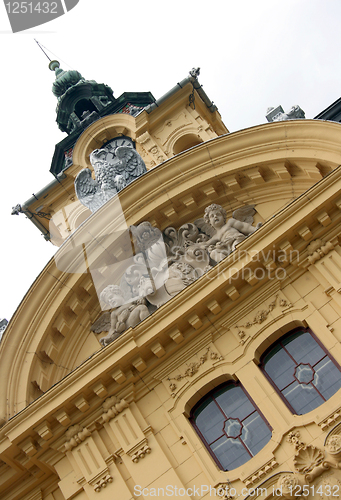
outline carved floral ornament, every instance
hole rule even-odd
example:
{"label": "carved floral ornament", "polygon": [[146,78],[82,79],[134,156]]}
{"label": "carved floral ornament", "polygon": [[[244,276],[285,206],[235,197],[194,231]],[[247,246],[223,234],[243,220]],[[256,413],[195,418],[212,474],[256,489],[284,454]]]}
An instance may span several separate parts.
{"label": "carved floral ornament", "polygon": [[248,329],[255,325],[263,323],[267,319],[270,314],[275,308],[277,306],[285,308],[289,308],[293,305],[285,299],[281,298],[279,300],[279,296],[280,295],[276,294],[275,298],[269,303],[266,309],[262,309],[257,312],[254,317],[252,321],[249,321],[244,324],[234,326],[238,330],[237,333],[240,339],[240,343],[244,344],[246,340],[246,336],[245,329]]}
{"label": "carved floral ornament", "polygon": [[170,382],[169,387],[172,397],[175,397],[176,395],[174,391],[177,389],[176,383],[170,381],[180,381],[185,378],[189,377],[193,377],[199,370],[202,365],[209,359],[216,361],[220,361],[224,359],[223,357],[214,351],[212,351],[210,347],[207,347],[206,351],[200,356],[199,361],[195,362],[189,363],[188,367],[183,374],[180,374],[173,378],[169,377],[168,380]]}
{"label": "carved floral ornament", "polygon": [[212,204],[205,209],[204,217],[193,222],[184,224],[178,230],[173,227],[168,227],[162,232],[146,221],[129,228],[135,252],[131,263],[126,269],[118,282],[105,287],[100,294],[100,301],[103,309],[110,309],[111,313],[105,312],[92,326],[92,331],[99,333],[103,331],[109,332],[107,336],[100,339],[101,345],[106,346],[130,327],[134,327],[158,308],[195,281],[232,252],[239,243],[255,232],[260,225],[252,226],[255,210],[253,206],[245,206],[233,212],[233,216],[227,220],[225,209],[218,204]]}
{"label": "carved floral ornament", "polygon": [[341,435],[337,434],[330,435],[327,439],[323,450],[311,445],[304,444],[300,439],[300,431],[293,431],[287,436],[287,440],[295,447],[296,451],[293,462],[294,466],[296,472],[283,474],[279,478],[277,483],[278,495],[291,499],[301,495],[305,492],[305,496],[311,491],[314,497],[315,491],[321,497],[332,495],[327,493],[334,486],[335,493],[337,488],[337,494],[332,496],[338,496],[341,492],[340,488],[341,484],[338,479],[332,476],[325,477],[314,485],[311,484],[325,472],[332,469],[339,470],[341,467]]}

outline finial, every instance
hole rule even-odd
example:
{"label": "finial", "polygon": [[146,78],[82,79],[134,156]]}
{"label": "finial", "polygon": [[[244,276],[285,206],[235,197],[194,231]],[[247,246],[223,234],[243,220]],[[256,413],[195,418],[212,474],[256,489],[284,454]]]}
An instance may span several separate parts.
{"label": "finial", "polygon": [[192,68],[192,69],[189,73],[192,77],[197,79],[200,73],[200,69],[199,67],[197,68]]}
{"label": "finial", "polygon": [[48,66],[50,70],[55,72],[56,78],[57,79],[59,74],[63,73],[63,71],[60,67],[60,65],[59,61],[55,60],[51,60],[53,61],[50,61],[49,66]]}
{"label": "finial", "polygon": [[60,67],[60,65],[59,61],[55,60],[50,61],[49,66],[48,66],[51,71],[56,71],[54,70]]}

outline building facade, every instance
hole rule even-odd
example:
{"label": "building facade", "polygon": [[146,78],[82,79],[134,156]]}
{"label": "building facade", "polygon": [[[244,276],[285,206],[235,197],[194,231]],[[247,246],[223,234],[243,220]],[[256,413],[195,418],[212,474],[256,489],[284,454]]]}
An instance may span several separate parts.
{"label": "building facade", "polygon": [[[98,117],[80,131],[77,119],[98,111],[85,108],[78,91],[83,82],[70,79],[59,98],[59,112],[65,100],[70,117],[77,110],[70,123],[61,113],[69,135],[80,132],[70,150],[71,141],[53,163],[56,180],[18,210],[32,213],[32,221],[59,249],[34,283],[8,325],[0,345],[0,371],[5,382],[0,401],[0,497],[5,500],[133,499],[155,497],[209,498],[217,496],[227,499],[258,497],[263,499],[340,496],[341,418],[340,398],[341,376],[341,250],[340,245],[341,197],[340,188],[341,124],[319,120],[292,120],[266,124],[229,134],[217,110],[202,90],[195,71],[165,96],[129,113],[113,111]],[[110,145],[115,149],[125,141],[142,157],[147,170],[92,213],[77,200],[74,183],[82,168],[91,167],[89,155]],[[39,211],[49,215],[50,220],[37,218]]]}

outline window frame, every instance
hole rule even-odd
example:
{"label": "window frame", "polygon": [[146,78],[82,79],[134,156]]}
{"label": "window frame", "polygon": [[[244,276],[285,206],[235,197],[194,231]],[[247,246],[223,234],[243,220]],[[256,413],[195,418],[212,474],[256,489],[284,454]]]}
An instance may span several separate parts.
{"label": "window frame", "polygon": [[[301,416],[305,415],[311,411],[314,411],[336,394],[337,390],[332,397],[331,395],[327,400],[314,385],[315,389],[324,401],[313,410],[309,410],[308,412],[304,413],[297,413],[283,394],[276,384],[268,374],[265,370],[265,363],[264,361],[266,357],[272,350],[278,346],[288,337],[295,334],[296,332],[301,331],[305,333],[309,333],[316,342],[320,348],[324,351],[326,355],[332,362],[334,364],[341,374],[341,367],[332,355],[310,328],[301,326],[303,327],[297,327],[291,330],[272,343],[271,346],[266,349],[260,358],[260,362],[259,367],[262,372],[271,385],[284,403],[293,415]],[[307,362],[298,364],[283,345],[280,345],[281,349],[285,349],[290,358],[294,361],[297,366],[300,364],[311,364]],[[320,362],[320,361],[325,358],[321,358],[314,366]]]}
{"label": "window frame", "polygon": [[[259,453],[252,455],[244,443],[242,443],[250,455],[250,458],[243,464],[233,469],[225,469],[220,462],[218,458],[214,453],[205,438],[196,424],[194,414],[198,407],[204,404],[208,398],[212,398],[212,403],[215,402],[215,403],[226,418],[225,418],[224,422],[231,418],[226,415],[224,411],[214,398],[214,394],[229,386],[232,386],[241,388],[248,400],[253,406],[255,410],[268,428],[271,433],[269,440],[264,446],[266,446],[271,440],[273,428],[267,420],[253,399],[243,386],[239,381],[230,380],[219,385],[210,391],[197,402],[191,410],[189,420],[192,426],[202,442],[204,446],[220,470],[228,472],[243,466]],[[254,412],[253,412],[243,419],[244,420]],[[220,439],[223,435],[216,439]]]}

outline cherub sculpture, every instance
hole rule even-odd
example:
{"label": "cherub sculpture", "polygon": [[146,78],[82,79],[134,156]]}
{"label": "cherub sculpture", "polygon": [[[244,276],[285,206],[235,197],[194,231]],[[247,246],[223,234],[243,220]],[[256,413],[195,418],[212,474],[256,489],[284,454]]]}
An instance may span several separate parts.
{"label": "cherub sculpture", "polygon": [[92,327],[92,330],[98,333],[109,330],[108,335],[100,339],[100,343],[105,346],[120,336],[127,329],[135,326],[150,315],[145,299],[140,299],[133,302],[128,302],[127,304],[121,289],[118,285],[109,285],[100,293],[100,301],[113,309],[110,315],[110,326],[108,329],[109,314],[105,313],[96,321]]}
{"label": "cherub sculpture", "polygon": [[226,210],[221,206],[216,204],[212,204],[205,209],[204,218],[196,220],[195,224],[205,233],[212,237],[208,241],[198,244],[202,248],[206,248],[214,261],[219,262],[233,251],[238,243],[242,241],[249,235],[255,232],[261,225],[259,222],[256,227],[252,226],[253,218],[255,211],[253,206],[245,206],[233,212],[233,217],[226,221]]}
{"label": "cherub sculpture", "polygon": [[122,189],[127,185],[147,171],[143,160],[133,147],[120,146],[113,152],[103,149],[96,149],[90,155],[90,161],[94,169],[96,179],[92,179],[92,171],[88,168],[81,170],[75,180],[75,191],[79,201],[93,212],[97,210]]}

